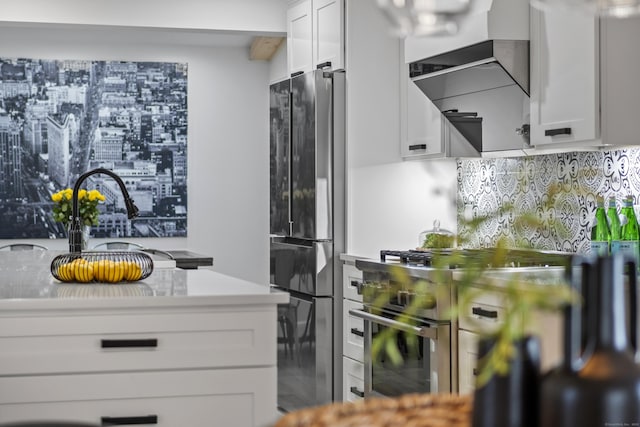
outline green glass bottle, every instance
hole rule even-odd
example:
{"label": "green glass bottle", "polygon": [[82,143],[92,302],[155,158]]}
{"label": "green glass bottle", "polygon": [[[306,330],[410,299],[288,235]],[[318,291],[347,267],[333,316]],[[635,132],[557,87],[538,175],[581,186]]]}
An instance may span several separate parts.
{"label": "green glass bottle", "polygon": [[610,231],[604,206],[604,199],[598,196],[597,201],[595,216],[594,220],[592,224],[591,233],[590,251],[592,254],[596,254],[600,256],[605,256],[609,254]]}
{"label": "green glass bottle", "polygon": [[632,196],[628,196],[624,200],[623,206],[621,210],[621,213],[626,219],[621,229],[621,234],[620,251],[630,254],[637,262],[640,258],[640,231],[634,209]]}
{"label": "green glass bottle", "polygon": [[607,217],[609,225],[610,233],[610,250],[611,254],[618,252],[620,248],[621,234],[621,226],[620,217],[617,209],[615,197],[610,197],[607,212]]}

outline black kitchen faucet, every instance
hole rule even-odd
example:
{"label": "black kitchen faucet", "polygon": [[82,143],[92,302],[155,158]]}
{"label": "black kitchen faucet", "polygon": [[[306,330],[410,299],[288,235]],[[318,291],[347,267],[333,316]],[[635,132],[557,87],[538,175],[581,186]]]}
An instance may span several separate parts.
{"label": "black kitchen faucet", "polygon": [[78,202],[78,193],[81,185],[89,176],[100,173],[111,176],[118,184],[123,194],[126,208],[127,208],[128,218],[132,219],[138,216],[138,209],[131,198],[122,179],[116,174],[110,170],[103,168],[98,168],[87,172],[79,177],[74,186],[72,197],[72,210],[71,227],[69,231],[69,250],[72,254],[81,252],[82,244],[82,220],[79,213]]}

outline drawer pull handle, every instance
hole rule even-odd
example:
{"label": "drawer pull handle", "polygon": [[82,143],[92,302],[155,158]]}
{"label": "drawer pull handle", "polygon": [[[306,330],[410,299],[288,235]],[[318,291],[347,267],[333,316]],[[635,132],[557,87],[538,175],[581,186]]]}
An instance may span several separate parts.
{"label": "drawer pull handle", "polygon": [[410,151],[421,150],[425,150],[427,149],[427,145],[425,144],[416,144],[414,145],[410,145],[409,148]]}
{"label": "drawer pull handle", "polygon": [[545,130],[545,136],[567,135],[571,135],[572,131],[571,128],[559,128],[555,129],[549,129]]}
{"label": "drawer pull handle", "polygon": [[101,426],[127,425],[141,425],[158,424],[158,415],[148,415],[146,416],[141,416],[119,417],[101,417]]}
{"label": "drawer pull handle", "polygon": [[158,339],[101,339],[101,348],[130,348],[135,347],[154,348],[158,346]]}
{"label": "drawer pull handle", "polygon": [[481,307],[473,307],[471,312],[475,315],[487,318],[496,319],[498,318],[498,313],[497,311],[489,310],[482,309]]}
{"label": "drawer pull handle", "polygon": [[357,387],[353,386],[351,387],[350,388],[350,392],[358,396],[359,397],[364,398],[364,392],[359,390]]}
{"label": "drawer pull handle", "polygon": [[356,328],[351,328],[351,333],[358,336],[363,337],[364,337],[364,332]]}
{"label": "drawer pull handle", "polygon": [[363,287],[362,282],[356,280],[352,280],[350,283],[351,286],[356,288],[358,296],[362,294],[362,289]]}
{"label": "drawer pull handle", "polygon": [[331,61],[326,61],[328,62],[321,63],[317,65],[317,69],[320,70],[326,68],[331,68],[332,64]]}
{"label": "drawer pull handle", "polygon": [[478,371],[477,368],[474,368],[472,372],[474,376],[477,376],[478,375]]}

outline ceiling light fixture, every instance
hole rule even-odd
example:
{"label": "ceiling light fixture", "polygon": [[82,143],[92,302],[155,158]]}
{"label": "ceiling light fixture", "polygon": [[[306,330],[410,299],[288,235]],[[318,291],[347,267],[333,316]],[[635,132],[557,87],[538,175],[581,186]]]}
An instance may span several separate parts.
{"label": "ceiling light fixture", "polygon": [[395,34],[400,37],[413,36],[442,35],[452,35],[457,33],[460,25],[460,19],[468,12],[472,0],[377,0],[379,7],[394,27]]}

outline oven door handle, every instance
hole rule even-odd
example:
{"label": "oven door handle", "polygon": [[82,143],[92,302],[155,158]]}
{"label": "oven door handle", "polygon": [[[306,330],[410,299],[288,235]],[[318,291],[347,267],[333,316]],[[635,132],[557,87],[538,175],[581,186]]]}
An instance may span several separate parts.
{"label": "oven door handle", "polygon": [[361,310],[357,310],[349,310],[349,314],[362,319],[366,321],[370,321],[376,323],[402,331],[411,333],[423,337],[435,340],[437,340],[437,329],[435,328],[422,327],[409,325],[395,320],[372,314]]}

